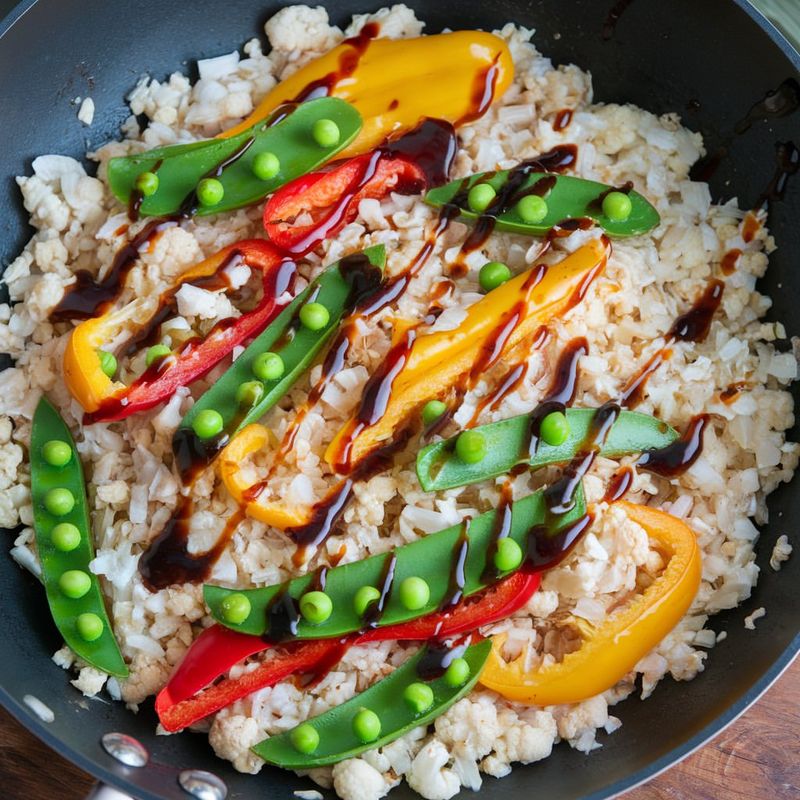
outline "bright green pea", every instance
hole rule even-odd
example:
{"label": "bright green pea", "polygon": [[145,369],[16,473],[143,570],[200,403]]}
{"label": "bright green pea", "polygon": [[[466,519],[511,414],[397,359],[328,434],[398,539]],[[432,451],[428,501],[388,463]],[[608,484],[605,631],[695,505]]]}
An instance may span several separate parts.
{"label": "bright green pea", "polygon": [[146,365],[148,368],[156,361],[168,356],[172,352],[169,347],[163,344],[157,344],[148,348],[145,359]]}
{"label": "bright green pea", "polygon": [[338,126],[333,120],[327,119],[318,119],[313,123],[312,130],[312,135],[315,141],[322,147],[333,147],[339,143],[341,134]]}
{"label": "bright green pea", "polygon": [[102,635],[104,628],[103,620],[96,614],[89,612],[78,615],[76,622],[76,626],[78,633],[84,641],[91,642],[97,640]]}
{"label": "bright green pea", "polygon": [[154,195],[159,186],[159,179],[156,173],[149,171],[145,171],[138,175],[135,182],[136,189],[140,191],[143,196],[148,197]]}
{"label": "bright green pea", "polygon": [[443,680],[448,687],[455,688],[461,686],[467,681],[470,675],[470,668],[468,662],[462,658],[455,658],[447,668],[443,676]]}
{"label": "bright green pea", "polygon": [[354,608],[356,613],[359,617],[363,617],[371,605],[380,598],[381,594],[377,588],[372,586],[362,586],[356,591],[353,602]]}
{"label": "bright green pea", "polygon": [[381,730],[381,724],[380,719],[375,712],[363,707],[355,716],[353,720],[353,731],[355,735],[361,742],[366,743],[374,741],[380,736]]}
{"label": "bright green pea", "polygon": [[44,498],[44,505],[47,511],[55,516],[63,516],[70,513],[73,509],[75,505],[75,499],[72,493],[66,488],[53,488],[48,491]]}
{"label": "bright green pea", "polygon": [[521,564],[523,556],[522,550],[519,544],[514,540],[506,537],[499,540],[497,544],[497,549],[494,555],[494,564],[498,571],[505,572],[516,569]]}
{"label": "bright green pea", "polygon": [[560,412],[552,412],[545,416],[540,425],[540,434],[545,443],[551,446],[560,446],[568,439],[570,431],[569,423],[565,415]]}
{"label": "bright green pea", "polygon": [[482,213],[489,207],[496,196],[496,193],[492,186],[486,183],[478,183],[469,190],[467,199],[469,207],[473,212]]}
{"label": "bright green pea", "polygon": [[81,536],[80,531],[74,524],[65,522],[57,524],[52,530],[51,535],[52,543],[56,549],[62,552],[70,552],[78,547],[81,541]]}
{"label": "bright green pea", "polygon": [[424,608],[430,600],[430,589],[428,584],[424,579],[415,576],[404,579],[399,587],[399,598],[402,605],[409,610],[415,611]]}
{"label": "bright green pea", "polygon": [[430,425],[441,417],[447,410],[447,405],[443,402],[439,400],[431,400],[422,408],[422,418],[423,424],[427,426]]}
{"label": "bright green pea", "polygon": [[516,210],[519,216],[525,223],[534,224],[542,222],[548,214],[548,207],[546,201],[540,195],[528,195],[520,199],[516,206]]}
{"label": "bright green pea", "polygon": [[240,405],[248,407],[253,407],[261,400],[264,395],[265,391],[263,384],[259,381],[248,381],[243,383],[237,388],[236,395],[236,400]]}
{"label": "bright green pea", "polygon": [[305,754],[311,754],[318,748],[320,738],[319,734],[312,724],[304,722],[291,731],[290,738],[292,744],[298,752]]}
{"label": "bright green pea", "polygon": [[404,700],[416,714],[421,714],[429,710],[433,704],[434,700],[434,693],[430,686],[421,682],[416,682],[407,686],[403,694]]}
{"label": "bright green pea", "polygon": [[224,196],[224,188],[222,183],[218,180],[214,178],[205,178],[199,182],[196,190],[197,198],[201,205],[206,206],[213,206],[219,204],[222,200]]}
{"label": "bright green pea", "polygon": [[311,331],[318,331],[324,329],[328,324],[330,320],[330,313],[326,307],[320,303],[314,302],[303,305],[299,312],[299,317],[302,324]]}
{"label": "bright green pea", "polygon": [[256,155],[253,161],[252,166],[253,173],[258,179],[266,181],[275,177],[280,172],[280,162],[277,156],[271,152],[263,152]]}
{"label": "bright green pea", "polygon": [[462,431],[456,440],[455,449],[457,456],[466,463],[470,464],[474,464],[483,460],[487,453],[487,448],[485,437],[480,432],[472,430]]}
{"label": "bright green pea", "polygon": [[79,570],[68,570],[61,575],[58,581],[60,589],[65,596],[71,599],[80,599],[91,589],[91,578],[86,572]]}
{"label": "bright green pea", "polygon": [[59,440],[50,440],[43,445],[42,450],[42,457],[48,464],[54,467],[62,467],[69,463],[72,457],[72,449],[67,442]]}
{"label": "bright green pea", "polygon": [[222,619],[231,624],[241,624],[247,619],[251,611],[251,603],[247,596],[242,593],[233,593],[226,596],[222,601],[220,605],[220,611]]}
{"label": "bright green pea", "polygon": [[488,262],[481,267],[479,274],[479,282],[482,289],[487,292],[497,288],[509,280],[512,274],[508,266],[501,262]]}
{"label": "bright green pea", "polygon": [[192,422],[192,427],[197,436],[202,439],[208,439],[215,436],[223,430],[224,425],[224,421],[220,413],[212,409],[204,409],[198,413]]}
{"label": "bright green pea", "polygon": [[259,355],[254,361],[252,367],[253,374],[261,380],[270,381],[276,380],[282,377],[285,371],[285,365],[282,358],[279,354],[271,352],[267,352]]}
{"label": "bright green pea", "polygon": [[303,595],[300,599],[299,604],[300,612],[307,621],[312,624],[319,624],[323,623],[330,617],[333,610],[333,604],[331,598],[323,592],[319,591],[312,591]]}
{"label": "bright green pea", "polygon": [[608,218],[614,221],[622,222],[628,219],[632,211],[632,202],[628,195],[622,192],[614,191],[605,196],[602,203],[602,211]]}
{"label": "bright green pea", "polygon": [[101,369],[106,376],[112,379],[117,371],[118,365],[116,357],[110,352],[102,350],[97,350]]}

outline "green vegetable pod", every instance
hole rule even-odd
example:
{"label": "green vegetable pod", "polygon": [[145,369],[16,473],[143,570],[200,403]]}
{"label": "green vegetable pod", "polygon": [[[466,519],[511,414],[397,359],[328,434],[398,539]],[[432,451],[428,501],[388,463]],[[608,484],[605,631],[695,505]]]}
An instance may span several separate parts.
{"label": "green vegetable pod", "polygon": [[[235,136],[159,148],[135,155],[110,159],[108,166],[108,182],[118,200],[127,204],[137,187],[137,180],[142,173],[155,173],[158,179],[156,190],[142,198],[138,213],[145,216],[168,216],[185,209],[187,198],[191,199],[201,180],[211,177],[218,179],[222,186],[221,200],[211,205],[198,204],[191,210],[200,215],[215,214],[255,203],[281,186],[325,163],[352,141],[361,129],[362,119],[355,108],[341,99],[330,97],[301,103],[278,122],[263,121]],[[338,127],[341,137],[323,148],[313,137],[314,124],[321,119],[333,120]],[[278,159],[279,171],[267,180],[256,174],[265,175],[259,154],[270,153]]]}
{"label": "green vegetable pod", "polygon": [[[180,453],[191,453],[194,465],[200,460],[209,465],[222,447],[237,431],[260,418],[286,393],[305,370],[337,329],[342,317],[352,309],[365,292],[380,285],[385,258],[384,245],[377,245],[347,257],[329,267],[310,283],[239,356],[222,376],[198,400],[184,417],[173,438],[173,449],[182,464]],[[195,424],[199,416],[211,410],[222,416],[222,438],[212,439],[205,443],[198,441]],[[301,323],[301,312],[311,299],[327,309],[329,317],[324,327],[312,329]],[[265,372],[263,355],[276,352],[284,368]],[[263,380],[263,391],[239,391],[244,384],[253,389],[254,378],[272,373],[276,378]]]}
{"label": "green vegetable pod", "polygon": [[[82,466],[69,429],[54,407],[43,397],[38,404],[33,421],[30,450],[32,498],[37,549],[42,569],[42,577],[53,619],[65,641],[77,656],[95,668],[119,677],[127,677],[128,671],[114,636],[97,577],[89,571],[89,565],[94,556]],[[70,498],[70,502],[53,503],[53,498]],[[66,461],[66,445],[69,449],[69,457]]]}
{"label": "green vegetable pod", "polygon": [[[425,446],[417,455],[416,470],[422,488],[429,493],[475,483],[508,473],[518,464],[527,463],[534,468],[569,461],[578,453],[589,432],[595,409],[587,408],[570,408],[565,411],[570,433],[562,444],[553,447],[540,438],[532,459],[529,454],[531,416],[526,414],[471,429],[484,435],[485,455],[479,462],[469,463],[458,456],[456,445],[458,436]],[[622,411],[610,431],[600,451],[601,456],[612,458],[667,446],[677,438],[675,430],[665,423],[649,415],[631,411]]]}
{"label": "green vegetable pod", "polygon": [[[425,201],[436,208],[455,203],[460,211],[460,217],[465,220],[477,220],[481,214],[471,209],[467,199],[470,188],[480,184],[487,184],[494,190],[500,201],[496,200],[483,212],[495,218],[495,230],[534,236],[543,235],[560,223],[572,218],[590,218],[602,227],[607,234],[613,237],[627,237],[640,235],[656,227],[660,221],[659,213],[642,195],[634,191],[627,193],[632,205],[630,215],[624,220],[610,218],[603,212],[603,197],[614,189],[604,184],[571,176],[537,172],[526,173],[509,197],[505,198],[502,191],[515,170],[505,170],[494,173],[480,173],[433,189],[426,194]],[[524,220],[518,207],[519,200],[528,195],[541,180],[540,188],[548,187],[543,196],[546,204],[546,213],[534,222]],[[496,204],[504,199],[498,213],[492,211]]]}
{"label": "green vegetable pod", "polygon": [[[463,585],[457,588],[467,597],[485,588],[494,581],[511,573],[498,575],[489,563],[499,523],[497,510],[474,517],[468,525],[457,525],[427,536],[387,553],[328,569],[325,576],[324,591],[332,603],[332,613],[322,622],[314,625],[299,615],[291,635],[280,638],[315,639],[341,636],[360,630],[371,622],[377,627],[405,622],[433,613],[453,596],[453,588],[448,581],[458,560],[466,529],[469,544],[463,570]],[[225,626],[244,633],[270,636],[270,613],[273,608],[285,608],[285,594],[297,602],[306,593],[317,589],[316,575],[309,574],[281,584],[250,590],[238,590],[209,585],[204,586],[204,598],[213,616]],[[530,531],[548,520],[543,492],[540,491],[512,503],[509,535],[525,552]],[[356,602],[356,597],[366,587],[375,587],[381,594],[387,585],[387,576],[391,577],[382,613],[377,618],[369,617],[374,605],[368,605],[365,615],[363,602]],[[243,621],[233,625],[225,613],[225,599],[235,592],[249,599],[251,611]],[[567,529],[585,515],[585,504],[581,487],[575,493],[573,509],[558,517],[558,527],[553,526],[552,535]],[[424,604],[414,603],[410,609],[406,598],[409,578],[422,579],[430,590]]]}
{"label": "green vegetable pod", "polygon": [[[431,651],[426,647],[393,672],[360,694],[318,716],[302,724],[315,730],[320,739],[311,753],[300,752],[293,741],[293,729],[261,741],[252,748],[253,752],[268,763],[291,769],[306,769],[331,764],[357,756],[365,751],[381,747],[399,738],[415,727],[429,724],[470,691],[476,683],[491,650],[491,639],[468,647],[462,655],[469,668],[469,676],[464,684],[452,687],[443,675],[425,683],[433,691],[433,701],[428,710],[421,713],[410,703],[403,701],[407,688],[420,681],[419,668]],[[366,743],[354,733],[354,719],[364,709],[374,712],[380,720],[380,732],[377,738]],[[308,737],[314,742],[317,737]]]}

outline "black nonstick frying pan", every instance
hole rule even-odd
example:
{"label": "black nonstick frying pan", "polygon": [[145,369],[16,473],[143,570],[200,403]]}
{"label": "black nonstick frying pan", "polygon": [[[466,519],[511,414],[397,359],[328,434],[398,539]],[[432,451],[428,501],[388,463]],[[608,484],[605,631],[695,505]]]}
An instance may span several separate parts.
{"label": "black nonstick frying pan", "polygon": [[[632,102],[655,112],[678,111],[689,126],[704,133],[709,152],[720,156],[708,164],[714,198],[739,197],[742,207],[754,204],[775,173],[775,143],[800,138],[800,114],[793,115],[791,79],[800,80],[800,58],[768,23],[743,0],[619,0],[546,0],[407,0],[433,32],[445,27],[490,29],[510,20],[537,29],[537,47],[559,63],[575,62],[593,73],[596,100]],[[263,21],[283,4],[272,0],[174,0],[23,0],[0,25],[0,269],[9,263],[30,235],[13,176],[28,172],[34,155],[53,152],[76,156],[114,136],[128,113],[123,98],[144,71],[160,78],[176,69],[193,69],[193,59],[229,51],[262,30]],[[774,541],[782,533],[792,534],[800,512],[800,483],[775,491],[770,500],[771,519],[759,543],[760,583],[745,606],[714,618],[713,627],[729,634],[709,655],[706,671],[690,684],[665,681],[645,704],[632,697],[614,710],[624,723],[622,730],[602,740],[603,748],[588,756],[561,745],[546,761],[516,770],[501,782],[487,777],[481,793],[492,800],[536,795],[562,800],[607,798],[663,770],[723,728],[766,689],[800,649],[800,557],[791,558],[777,575],[767,566]],[[265,768],[257,777],[241,775],[215,757],[203,736],[155,737],[155,715],[148,705],[134,716],[121,705],[86,699],[68,684],[69,676],[49,659],[62,643],[51,623],[41,587],[6,555],[0,551],[0,642],[0,700],[19,720],[52,747],[101,780],[143,800],[187,797],[177,782],[180,769],[210,769],[227,784],[231,798],[290,798],[292,791],[313,785],[287,772]],[[770,226],[779,246],[761,289],[774,298],[774,317],[785,322],[790,334],[800,334],[797,308],[800,292],[800,176],[771,210]],[[115,761],[101,746],[101,736],[114,730],[136,737],[151,753],[147,767],[129,767]],[[336,23],[379,5],[379,0],[330,0],[324,3]],[[80,125],[71,98],[90,95],[98,108],[92,128]],[[55,721],[44,725],[21,700],[31,693],[55,711]],[[744,630],[743,617],[759,605],[768,610],[755,631]],[[416,796],[406,786],[391,793],[394,800],[408,800]],[[784,83],[782,91],[764,103],[764,96]],[[11,5],[0,0],[0,17]],[[0,794],[14,796],[13,788],[3,787]]]}

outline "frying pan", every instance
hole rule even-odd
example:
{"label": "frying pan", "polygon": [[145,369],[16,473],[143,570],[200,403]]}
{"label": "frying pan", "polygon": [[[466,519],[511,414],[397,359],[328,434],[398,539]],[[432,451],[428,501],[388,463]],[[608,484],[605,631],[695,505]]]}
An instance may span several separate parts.
{"label": "frying pan", "polygon": [[[690,127],[705,133],[708,150],[728,149],[711,180],[714,198],[738,197],[743,207],[754,204],[774,172],[774,143],[798,136],[798,116],[754,118],[747,132],[734,136],[736,125],[765,94],[789,78],[800,79],[800,59],[775,29],[743,0],[623,0],[612,8],[613,0],[505,0],[502,5],[478,0],[406,0],[434,33],[444,27],[491,28],[509,20],[537,29],[537,47],[559,63],[573,62],[592,71],[597,100],[634,103],[658,113],[678,111]],[[225,53],[262,30],[263,22],[283,4],[269,0],[197,0],[167,3],[159,0],[23,0],[0,25],[0,121],[3,143],[0,153],[0,267],[7,265],[31,234],[12,176],[28,173],[34,155],[55,152],[76,156],[114,136],[128,113],[123,98],[144,71],[160,79],[175,69],[193,69],[193,59]],[[488,800],[520,797],[532,791],[561,800],[608,798],[656,774],[695,749],[734,719],[776,679],[800,648],[800,557],[791,558],[777,575],[767,565],[776,537],[791,532],[800,514],[800,487],[784,486],[770,498],[771,522],[762,532],[757,561],[763,573],[751,599],[741,607],[713,618],[711,626],[728,634],[709,654],[706,671],[689,684],[665,680],[645,704],[632,697],[614,709],[625,725],[611,737],[601,736],[602,749],[587,756],[561,744],[546,761],[518,769],[501,781],[486,777],[482,791]],[[180,769],[209,769],[225,781],[231,796],[239,798],[284,798],[313,784],[288,772],[266,768],[257,776],[243,776],[215,757],[204,737],[190,734],[157,738],[151,704],[134,716],[120,704],[85,699],[68,684],[69,676],[49,659],[60,643],[38,583],[4,554],[0,554],[0,642],[0,700],[14,716],[56,750],[103,781],[143,800],[188,798],[175,780]],[[790,334],[800,334],[796,311],[800,288],[800,177],[780,202],[772,205],[770,225],[779,246],[760,289],[774,298],[773,317],[785,322]],[[116,762],[100,745],[101,735],[117,730],[136,737],[151,753],[149,766],[139,769]],[[324,3],[337,24],[380,4],[380,0],[330,0]],[[91,95],[98,109],[91,129],[79,124],[72,98]],[[55,712],[54,722],[44,725],[21,700],[27,694],[35,695]],[[759,605],[768,610],[755,631],[744,630],[743,617]],[[406,786],[393,791],[392,800],[410,800],[416,796]]]}

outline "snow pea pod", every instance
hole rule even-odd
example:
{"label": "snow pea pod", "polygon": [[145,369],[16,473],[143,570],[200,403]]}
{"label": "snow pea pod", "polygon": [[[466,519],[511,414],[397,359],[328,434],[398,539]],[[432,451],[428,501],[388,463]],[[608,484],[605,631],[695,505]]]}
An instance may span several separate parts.
{"label": "snow pea pod", "polygon": [[[173,438],[173,450],[182,468],[188,463],[195,467],[210,464],[218,453],[239,430],[263,416],[292,386],[336,330],[341,319],[368,293],[380,285],[385,258],[384,245],[377,245],[347,256],[329,267],[310,283],[239,356],[222,376],[198,400],[184,417]],[[256,364],[258,358],[272,351],[279,356],[278,363],[282,365],[272,378],[255,385],[259,393],[243,399],[239,389],[264,374]],[[222,429],[215,437],[202,440],[195,431],[197,417],[208,410],[219,413],[222,418]],[[330,316],[322,328],[313,329],[303,323],[304,308],[319,311],[318,306],[324,306]]]}
{"label": "snow pea pod", "polygon": [[[267,636],[270,640],[313,639],[341,636],[370,627],[383,627],[425,616],[463,597],[469,597],[512,572],[497,573],[488,563],[500,530],[507,527],[509,535],[525,553],[531,535],[541,534],[541,527],[548,519],[543,491],[539,491],[515,502],[510,507],[510,523],[503,512],[494,510],[380,555],[328,569],[321,582],[319,574],[309,574],[281,584],[250,590],[236,590],[210,585],[204,586],[204,598],[213,616],[224,625],[240,632]],[[313,625],[300,615],[298,601],[304,594],[321,588],[332,602],[332,612],[326,620]],[[575,495],[573,508],[550,523],[548,535],[554,537],[576,525],[585,515],[585,503],[580,486]],[[428,601],[411,610],[404,604],[402,587],[408,578],[423,579],[430,591]],[[226,597],[242,594],[249,602],[249,613],[244,620],[234,623],[225,618]],[[364,587],[375,587],[381,599],[360,614],[356,607],[356,594]],[[548,568],[546,563],[536,569]]]}
{"label": "snow pea pod", "polygon": [[[131,204],[131,194],[137,192],[137,180],[144,172],[157,175],[156,190],[151,194],[133,197],[139,213],[145,216],[165,216],[177,213],[205,215],[227,211],[254,203],[286,183],[314,169],[329,160],[352,141],[361,129],[362,119],[357,110],[342,99],[327,97],[303,103],[295,108],[287,107],[285,116],[279,108],[272,119],[260,122],[235,136],[158,148],[140,154],[110,159],[108,166],[108,180],[113,193],[122,202]],[[212,205],[201,205],[194,194],[199,182],[208,176],[217,179],[222,185],[223,193],[220,201]],[[333,144],[320,145],[312,134],[314,123],[320,120],[330,120],[339,128],[339,139]],[[253,168],[256,157],[263,153],[272,153],[277,159],[279,171],[267,179],[259,178]]]}
{"label": "snow pea pod", "polygon": [[[508,473],[518,464],[527,463],[536,468],[551,464],[567,462],[577,454],[588,433],[596,410],[589,408],[568,408],[565,412],[569,427],[569,435],[563,443],[557,446],[550,445],[540,438],[532,456],[530,452],[532,416],[527,414],[470,429],[484,437],[485,455],[475,463],[466,463],[456,452],[457,436],[431,444],[423,448],[417,455],[416,470],[421,486],[425,491],[432,492],[467,485]],[[611,458],[638,452],[665,447],[677,438],[675,430],[665,423],[651,416],[637,412],[622,411],[601,448],[600,455]]]}
{"label": "snow pea pod", "polygon": [[[293,729],[261,741],[252,748],[253,752],[268,763],[291,769],[304,769],[335,763],[389,743],[416,727],[430,723],[471,690],[478,678],[491,650],[491,642],[487,640],[474,645],[454,649],[445,654],[434,646],[426,647],[385,678],[377,682],[362,693]],[[466,662],[467,670],[461,665],[466,680],[454,686],[446,673],[432,678],[427,665],[457,658]],[[366,742],[358,734],[359,724],[357,718],[365,710],[376,715],[378,722],[372,731],[378,735]],[[405,699],[421,687],[430,688],[422,706],[414,705]],[[302,752],[295,743],[305,741],[317,744],[311,752]],[[428,703],[428,707],[422,711],[416,710]]]}
{"label": "snow pea pod", "polygon": [[42,569],[42,577],[53,619],[68,646],[84,661],[96,668],[113,675],[126,677],[128,672],[112,630],[97,577],[89,571],[89,565],[94,556],[82,466],[69,429],[59,414],[46,398],[42,397],[34,415],[30,445],[31,486],[37,547]]}
{"label": "snow pea pod", "polygon": [[[603,184],[571,176],[532,171],[524,162],[516,168],[492,173],[479,173],[431,190],[425,195],[425,201],[436,207],[451,205],[457,207],[461,218],[468,221],[490,217],[495,230],[533,236],[542,235],[566,220],[576,218],[590,218],[600,225],[610,237],[627,237],[640,235],[656,227],[660,221],[659,213],[642,195],[630,189],[628,185],[619,190]],[[630,213],[623,219],[609,217],[604,208],[603,199],[613,192],[625,193],[630,202]],[[491,200],[482,214],[471,208],[468,199],[469,191],[477,185],[488,185],[492,189],[485,192]],[[520,211],[520,201],[528,197],[541,197],[546,205],[541,205],[542,217],[526,221]]]}

